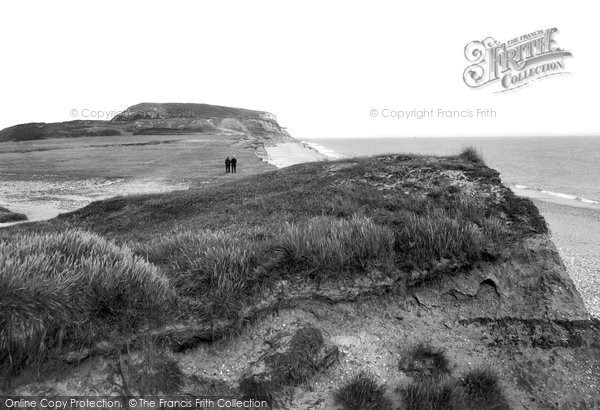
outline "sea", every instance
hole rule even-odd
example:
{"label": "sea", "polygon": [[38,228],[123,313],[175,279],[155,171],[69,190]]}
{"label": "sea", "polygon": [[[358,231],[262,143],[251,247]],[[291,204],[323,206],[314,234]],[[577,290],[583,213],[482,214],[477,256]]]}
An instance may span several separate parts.
{"label": "sea", "polygon": [[307,145],[332,158],[373,155],[391,153],[409,153],[439,155],[455,155],[468,146],[473,146],[481,153],[487,165],[499,171],[503,182],[518,194],[567,205],[596,208],[600,209],[600,137],[583,136],[579,137],[455,137],[341,138],[314,138],[303,140]]}

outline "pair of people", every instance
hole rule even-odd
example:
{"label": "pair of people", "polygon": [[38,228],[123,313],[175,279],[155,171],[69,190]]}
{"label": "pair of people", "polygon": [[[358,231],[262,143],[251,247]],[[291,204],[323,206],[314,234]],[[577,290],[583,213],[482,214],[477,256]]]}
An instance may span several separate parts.
{"label": "pair of people", "polygon": [[236,173],[237,159],[234,157],[236,156],[232,156],[231,160],[228,156],[225,160],[225,163],[226,173]]}

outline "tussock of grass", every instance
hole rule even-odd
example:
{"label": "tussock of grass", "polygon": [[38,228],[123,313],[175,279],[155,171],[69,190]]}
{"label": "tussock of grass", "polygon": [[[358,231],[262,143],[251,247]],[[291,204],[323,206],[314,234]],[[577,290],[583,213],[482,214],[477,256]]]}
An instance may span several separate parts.
{"label": "tussock of grass", "polygon": [[406,409],[422,409],[477,410],[482,409],[507,410],[509,407],[501,389],[497,374],[489,369],[476,369],[469,371],[460,379],[452,377],[450,364],[443,350],[426,343],[419,343],[406,351],[399,363],[399,369],[412,377],[412,381],[398,390]]}
{"label": "tussock of grass", "polygon": [[484,249],[485,238],[478,226],[468,220],[454,219],[440,212],[433,212],[422,217],[416,214],[407,214],[403,219],[403,223],[396,232],[396,247],[405,262],[412,261],[418,266],[422,266],[445,259],[452,260],[461,260],[470,262],[478,259]]}
{"label": "tussock of grass", "polygon": [[98,337],[103,337],[121,330],[130,330],[160,318],[175,301],[175,295],[165,278],[156,267],[135,256],[127,248],[121,248],[97,235],[81,231],[68,231],[63,233],[45,234],[22,234],[0,242],[0,362],[15,370],[28,363],[34,363],[43,359],[49,350],[63,346],[85,346]]}
{"label": "tussock of grass", "polygon": [[507,410],[510,408],[500,385],[498,376],[493,370],[482,368],[477,368],[466,373],[463,377],[461,384],[465,392],[466,396],[471,408],[482,408],[493,410]]}
{"label": "tussock of grass", "polygon": [[484,164],[485,163],[482,155],[480,151],[478,150],[473,146],[466,146],[457,157],[462,158],[470,161],[476,163]]}
{"label": "tussock of grass", "polygon": [[236,315],[237,310],[243,307],[243,302],[256,277],[261,250],[257,243],[244,238],[244,234],[240,232],[211,231],[206,230],[197,232],[185,231],[163,236],[138,247],[136,253],[146,256],[149,261],[163,266],[173,285],[181,296],[202,300],[201,314],[210,318]]}
{"label": "tussock of grass", "polygon": [[350,272],[365,271],[371,266],[388,267],[393,259],[394,239],[393,232],[386,228],[375,224],[370,218],[353,216],[349,219],[342,219],[324,216],[313,218],[302,224],[288,224],[284,230],[275,240],[278,248],[283,255],[283,262],[289,270],[307,273],[314,277],[322,277]]}
{"label": "tussock of grass", "polygon": [[376,378],[373,374],[366,372],[361,372],[353,377],[351,380],[335,393],[335,401],[345,410],[387,410],[393,408],[391,402],[385,396],[385,386],[377,382]]}
{"label": "tussock of grass", "polygon": [[458,384],[448,376],[441,379],[433,378],[428,378],[418,379],[411,382],[405,387],[399,390],[404,405],[401,409],[412,410],[464,410],[469,409],[464,392]]}
{"label": "tussock of grass", "polygon": [[405,409],[452,410],[509,410],[510,407],[499,384],[498,376],[492,371],[485,369],[475,369],[466,373],[461,381],[448,375],[441,377],[418,377],[406,386],[399,389]]}
{"label": "tussock of grass", "polygon": [[121,370],[121,375],[125,385],[131,393],[145,395],[174,394],[178,392],[180,388],[184,383],[184,376],[178,366],[177,360],[171,356],[168,352],[155,346],[151,343],[147,343],[137,357],[130,356],[125,359],[121,358],[120,366]]}

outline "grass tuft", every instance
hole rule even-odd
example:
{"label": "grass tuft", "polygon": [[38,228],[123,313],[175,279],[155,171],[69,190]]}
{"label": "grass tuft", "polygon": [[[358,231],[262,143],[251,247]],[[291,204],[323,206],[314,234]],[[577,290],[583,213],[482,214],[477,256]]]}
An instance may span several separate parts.
{"label": "grass tuft", "polygon": [[460,158],[465,159],[472,162],[481,164],[485,164],[485,162],[482,155],[480,151],[473,146],[472,145],[464,148],[458,156]]}
{"label": "grass tuft", "polygon": [[464,410],[469,408],[467,404],[464,392],[458,384],[454,380],[447,376],[441,379],[433,378],[423,378],[417,379],[411,382],[405,387],[400,389],[399,392],[404,405],[403,409],[410,410]]}
{"label": "grass tuft", "polygon": [[419,267],[428,267],[444,259],[449,260],[460,261],[467,264],[477,260],[481,255],[486,241],[484,235],[477,225],[467,220],[453,218],[442,212],[431,212],[424,217],[413,213],[407,214],[402,218],[402,223],[396,232],[396,249],[405,264],[410,262]]}
{"label": "grass tuft", "polygon": [[63,347],[76,348],[89,345],[99,337],[106,337],[122,331],[127,332],[149,323],[154,323],[169,312],[175,301],[175,294],[164,277],[156,267],[136,256],[127,248],[121,248],[109,241],[89,232],[75,230],[50,234],[21,234],[0,242],[0,365],[7,365],[11,371],[16,371],[27,364],[36,363],[44,359],[50,350]]}
{"label": "grass tuft", "polygon": [[335,393],[335,401],[345,410],[386,410],[392,408],[390,400],[385,397],[385,386],[378,383],[374,375],[367,372],[361,372],[354,376],[351,380]]}
{"label": "grass tuft", "polygon": [[501,388],[498,376],[495,372],[489,369],[479,368],[470,371],[465,374],[461,383],[469,403],[472,408],[482,408],[494,410],[506,410],[510,408]]}
{"label": "grass tuft", "polygon": [[181,387],[184,383],[184,376],[178,366],[177,360],[171,356],[171,354],[165,350],[155,346],[151,343],[147,343],[137,357],[130,356],[125,360],[121,360],[121,375],[126,386],[129,391],[144,395],[174,394],[178,392]]}
{"label": "grass tuft", "polygon": [[276,239],[276,245],[282,257],[282,262],[286,270],[305,273],[314,278],[321,278],[346,274],[350,272],[365,272],[371,267],[376,266],[384,269],[390,266],[393,260],[394,238],[393,232],[386,228],[375,224],[370,218],[354,216],[349,219],[342,219],[329,216],[314,217],[302,224],[288,224],[281,234]]}

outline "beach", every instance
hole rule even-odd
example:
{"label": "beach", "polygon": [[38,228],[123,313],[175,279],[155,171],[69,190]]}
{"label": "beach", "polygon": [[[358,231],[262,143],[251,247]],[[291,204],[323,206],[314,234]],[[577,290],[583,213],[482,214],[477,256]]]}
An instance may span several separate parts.
{"label": "beach", "polygon": [[321,161],[332,158],[307,144],[299,142],[286,142],[284,143],[280,143],[270,146],[265,146],[265,150],[267,154],[266,162],[270,163],[278,168],[289,166],[301,163]]}
{"label": "beach", "polygon": [[589,312],[595,316],[600,318],[600,209],[589,207],[567,205],[532,199],[546,220],[551,231],[553,241],[557,247],[571,277],[580,293]]}

